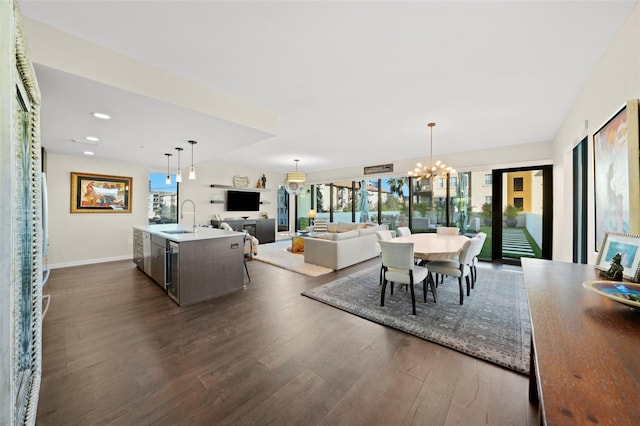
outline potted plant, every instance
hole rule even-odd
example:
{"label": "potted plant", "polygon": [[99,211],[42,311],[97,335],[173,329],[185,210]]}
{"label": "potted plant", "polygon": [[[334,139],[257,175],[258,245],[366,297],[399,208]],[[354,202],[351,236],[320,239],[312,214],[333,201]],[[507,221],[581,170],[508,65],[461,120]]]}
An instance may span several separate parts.
{"label": "potted plant", "polygon": [[517,223],[517,218],[519,211],[514,205],[507,205],[505,208],[504,213],[505,221],[507,226],[510,227],[515,227]]}
{"label": "potted plant", "polygon": [[487,226],[491,226],[492,224],[492,204],[490,203],[484,203],[481,208],[482,210],[482,215],[484,219],[484,225]]}

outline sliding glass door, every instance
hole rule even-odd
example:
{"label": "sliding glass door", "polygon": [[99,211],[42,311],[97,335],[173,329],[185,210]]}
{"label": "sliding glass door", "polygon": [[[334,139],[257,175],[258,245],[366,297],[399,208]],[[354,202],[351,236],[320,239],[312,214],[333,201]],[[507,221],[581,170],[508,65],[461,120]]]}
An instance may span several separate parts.
{"label": "sliding glass door", "polygon": [[493,201],[492,210],[492,260],[507,263],[519,264],[522,257],[551,259],[552,237],[552,166],[494,170],[492,174],[493,187],[492,196]]}

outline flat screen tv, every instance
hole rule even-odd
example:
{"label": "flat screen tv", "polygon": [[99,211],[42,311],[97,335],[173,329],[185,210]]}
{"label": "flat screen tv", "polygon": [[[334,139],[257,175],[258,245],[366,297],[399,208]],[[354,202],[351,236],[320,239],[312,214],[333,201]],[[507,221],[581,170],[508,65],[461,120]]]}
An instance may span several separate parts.
{"label": "flat screen tv", "polygon": [[226,211],[259,211],[260,207],[260,192],[242,191],[237,191],[229,190],[227,193],[227,198]]}

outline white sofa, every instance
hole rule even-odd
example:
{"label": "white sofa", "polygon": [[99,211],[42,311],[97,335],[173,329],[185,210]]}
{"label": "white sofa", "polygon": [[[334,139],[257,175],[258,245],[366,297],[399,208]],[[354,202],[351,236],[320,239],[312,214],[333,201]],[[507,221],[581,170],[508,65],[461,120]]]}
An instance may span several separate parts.
{"label": "white sofa", "polygon": [[[304,256],[305,262],[318,265],[337,270],[353,265],[378,256],[380,254],[376,232],[383,229],[388,229],[386,225],[376,225],[340,232],[331,232],[312,238],[306,238],[304,244]],[[339,227],[338,225],[338,229],[347,229],[348,226]]]}

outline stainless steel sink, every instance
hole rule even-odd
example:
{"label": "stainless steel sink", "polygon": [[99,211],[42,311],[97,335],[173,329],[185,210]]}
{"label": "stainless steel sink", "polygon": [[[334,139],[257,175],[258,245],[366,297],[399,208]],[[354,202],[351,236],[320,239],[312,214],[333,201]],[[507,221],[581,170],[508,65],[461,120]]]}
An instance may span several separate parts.
{"label": "stainless steel sink", "polygon": [[183,230],[168,230],[164,231],[159,231],[161,232],[169,234],[179,234],[194,233],[193,231]]}

